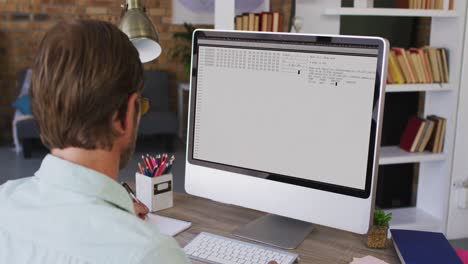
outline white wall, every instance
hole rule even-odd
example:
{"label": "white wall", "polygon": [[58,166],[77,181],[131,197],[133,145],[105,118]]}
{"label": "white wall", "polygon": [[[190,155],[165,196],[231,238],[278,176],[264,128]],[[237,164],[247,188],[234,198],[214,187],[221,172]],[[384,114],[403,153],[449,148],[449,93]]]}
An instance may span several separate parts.
{"label": "white wall", "polygon": [[324,10],[327,8],[339,8],[341,5],[341,0],[296,0],[296,16],[302,17],[304,22],[301,32],[305,33],[322,34],[339,34],[340,30],[340,16],[330,16],[324,15]]}

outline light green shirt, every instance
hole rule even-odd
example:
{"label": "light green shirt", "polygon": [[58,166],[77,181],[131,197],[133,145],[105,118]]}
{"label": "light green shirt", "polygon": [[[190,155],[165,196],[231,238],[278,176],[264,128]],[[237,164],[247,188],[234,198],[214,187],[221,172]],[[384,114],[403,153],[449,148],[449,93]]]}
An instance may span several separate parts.
{"label": "light green shirt", "polygon": [[33,177],[10,181],[0,186],[0,263],[30,264],[39,263],[81,264],[108,263],[189,263],[189,261],[175,240],[160,233],[156,227],[139,219],[135,215],[132,202],[128,194],[122,186],[110,178],[95,171],[48,154],[43,161],[40,168]]}

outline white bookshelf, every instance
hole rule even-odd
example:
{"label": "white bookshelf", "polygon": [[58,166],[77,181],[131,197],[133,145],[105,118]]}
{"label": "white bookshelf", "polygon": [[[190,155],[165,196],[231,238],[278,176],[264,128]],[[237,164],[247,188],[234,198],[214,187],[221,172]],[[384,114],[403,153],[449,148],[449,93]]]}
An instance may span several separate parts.
{"label": "white bookshelf", "polygon": [[426,212],[422,209],[415,207],[408,208],[404,208],[385,210],[386,213],[392,213],[392,219],[390,225],[390,229],[403,229],[427,231],[438,232],[444,232],[444,225],[442,220],[435,217]]}
{"label": "white bookshelf", "polygon": [[380,149],[379,165],[399,164],[410,163],[430,162],[435,161],[442,161],[446,159],[446,153],[434,153],[426,151],[421,153],[410,153],[398,147],[400,146],[385,146]]}
{"label": "white bookshelf", "polygon": [[464,42],[466,8],[467,4],[465,0],[455,0],[455,7],[453,11],[448,9],[448,0],[444,0],[444,10],[425,10],[382,8],[341,8],[341,0],[297,0],[296,5],[296,15],[304,18],[303,33],[340,34],[340,24],[341,16],[356,16],[431,17],[430,45],[436,47],[445,47],[449,52],[449,60],[450,78],[449,83],[439,84],[419,84],[387,85],[386,93],[405,92],[424,92],[424,106],[423,116],[434,114],[447,118],[447,126],[443,153],[409,153],[400,149],[396,146],[382,147],[380,154],[379,164],[384,165],[390,164],[419,163],[419,173],[417,191],[416,206],[409,208],[390,210],[395,217],[390,224],[392,228],[397,228],[421,230],[436,230],[446,233],[449,213],[449,201],[452,172],[452,166],[458,101],[460,86],[460,73]]}
{"label": "white bookshelf", "polygon": [[[327,34],[340,34],[340,24],[341,16],[374,16],[431,17],[431,28],[430,45],[436,47],[443,47],[449,50],[449,59],[450,79],[448,84],[418,84],[388,85],[386,92],[392,93],[399,92],[424,92],[424,115],[436,114],[447,119],[447,123],[444,147],[444,153],[408,153],[395,146],[381,148],[379,164],[384,165],[389,164],[420,163],[416,207],[388,210],[394,217],[390,225],[394,228],[440,231],[446,233],[449,213],[450,191],[452,172],[452,166],[459,95],[460,91],[460,71],[462,67],[462,58],[464,42],[466,9],[467,5],[466,0],[455,0],[455,6],[454,11],[448,9],[449,0],[444,0],[444,10],[426,10],[383,8],[341,8],[341,0],[296,0],[296,16],[302,17],[304,21],[302,33]],[[232,0],[225,1],[217,0],[215,4],[224,5],[215,9],[215,16],[226,18],[214,26],[218,29],[232,29]],[[450,233],[457,235],[456,230]]]}
{"label": "white bookshelf", "polygon": [[454,18],[459,16],[458,12],[453,11],[441,10],[434,10],[412,9],[386,8],[329,8],[324,11],[324,15],[338,15],[361,16],[391,16],[414,17],[426,17],[449,18]]}
{"label": "white bookshelf", "polygon": [[[234,30],[234,18],[236,14],[235,4],[235,0],[214,0],[215,7],[214,18],[214,25],[215,29],[230,30]],[[263,0],[263,2],[257,9],[257,11],[270,11],[270,0]]]}
{"label": "white bookshelf", "polygon": [[433,83],[429,83],[431,84],[387,84],[386,87],[386,93],[401,92],[444,92],[451,91],[451,85],[447,84]]}

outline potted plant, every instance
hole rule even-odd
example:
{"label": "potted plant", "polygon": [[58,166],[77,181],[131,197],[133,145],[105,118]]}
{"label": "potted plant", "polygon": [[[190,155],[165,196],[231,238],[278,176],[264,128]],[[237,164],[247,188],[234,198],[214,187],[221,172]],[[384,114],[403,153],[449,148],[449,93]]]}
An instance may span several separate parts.
{"label": "potted plant", "polygon": [[183,32],[178,32],[174,33],[174,38],[177,39],[177,46],[172,50],[171,54],[171,58],[180,60],[184,66],[184,71],[187,82],[190,76],[191,52],[191,46],[193,33],[196,29],[196,27],[189,23],[184,23],[184,27],[185,31]]}
{"label": "potted plant", "polygon": [[385,248],[386,246],[389,223],[392,218],[392,214],[390,213],[386,214],[383,210],[379,209],[374,211],[374,216],[373,225],[368,233],[367,246],[371,248]]}

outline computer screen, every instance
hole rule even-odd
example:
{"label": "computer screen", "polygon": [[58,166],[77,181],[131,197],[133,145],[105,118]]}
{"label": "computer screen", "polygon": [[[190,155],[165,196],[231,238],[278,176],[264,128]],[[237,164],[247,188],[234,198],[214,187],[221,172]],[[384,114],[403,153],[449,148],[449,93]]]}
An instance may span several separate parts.
{"label": "computer screen", "polygon": [[367,198],[369,194],[374,155],[373,148],[376,130],[374,116],[380,84],[378,75],[379,61],[379,45],[337,41],[324,37],[305,41],[300,37],[271,41],[267,38],[225,38],[217,36],[198,36],[193,58],[191,117],[189,136],[189,162],[215,168],[297,185]]}

